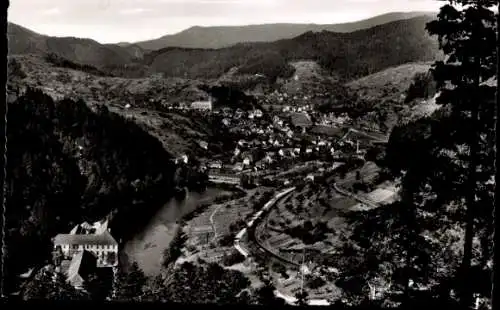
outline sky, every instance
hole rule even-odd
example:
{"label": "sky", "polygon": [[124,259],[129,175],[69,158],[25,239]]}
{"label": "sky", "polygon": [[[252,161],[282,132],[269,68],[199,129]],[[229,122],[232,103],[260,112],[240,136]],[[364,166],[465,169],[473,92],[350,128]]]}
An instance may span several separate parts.
{"label": "sky", "polygon": [[435,0],[11,0],[8,15],[9,21],[19,24],[36,32],[52,36],[69,36],[90,38],[102,43],[134,42],[158,38],[164,35],[176,33],[193,26],[215,26],[261,24],[266,23],[304,23],[331,24],[355,21],[390,12],[427,11],[437,11],[443,2]]}

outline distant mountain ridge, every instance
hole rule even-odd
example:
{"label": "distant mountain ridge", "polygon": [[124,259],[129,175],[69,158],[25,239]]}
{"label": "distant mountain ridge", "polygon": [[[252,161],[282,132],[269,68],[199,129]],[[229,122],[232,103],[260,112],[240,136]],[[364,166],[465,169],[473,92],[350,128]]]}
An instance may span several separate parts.
{"label": "distant mountain ridge", "polygon": [[421,15],[411,18],[403,19],[348,33],[324,31],[319,32],[309,31],[290,39],[283,39],[271,42],[244,42],[228,47],[218,49],[175,47],[169,47],[149,52],[137,45],[101,44],[93,40],[68,37],[51,37],[39,34],[20,26],[10,23],[8,32],[10,54],[31,54],[42,55],[51,54],[74,63],[71,68],[79,68],[78,64],[89,65],[98,70],[89,70],[95,72],[100,71],[106,74],[131,78],[147,77],[152,74],[193,79],[217,79],[231,71],[234,75],[254,75],[265,76],[267,82],[273,83],[278,78],[290,78],[295,70],[290,63],[303,60],[316,62],[327,75],[334,75],[346,81],[358,78],[391,67],[411,62],[432,61],[439,56],[438,42],[425,31],[426,24],[434,18],[430,15]]}
{"label": "distant mountain ridge", "polygon": [[[157,39],[138,42],[133,43],[145,50],[156,50],[168,47],[199,48],[222,48],[245,42],[270,42],[285,39],[290,39],[310,31],[316,32],[327,31],[342,33],[352,32],[399,20],[408,19],[420,16],[434,16],[438,13],[426,12],[393,12],[354,22],[335,24],[299,24],[289,23],[267,24],[240,26],[221,26],[205,27],[195,26],[175,34],[163,36]],[[117,45],[123,46],[127,46],[132,43],[128,43],[121,42]]]}
{"label": "distant mountain ridge", "polygon": [[120,46],[115,44],[102,44],[92,39],[69,37],[53,37],[40,34],[13,23],[8,23],[9,54],[48,54],[52,53],[77,63],[99,67],[104,67],[110,65],[123,65],[134,61],[143,57],[144,51],[139,47],[135,45]]}
{"label": "distant mountain ridge", "polygon": [[307,32],[297,37],[270,42],[241,43],[230,47],[218,49],[194,49],[175,47],[169,47],[146,54],[143,63],[149,67],[150,73],[163,73],[164,75],[194,78],[216,78],[236,68],[238,74],[262,74],[273,80],[279,77],[289,77],[293,74],[294,69],[289,62],[304,60],[316,61],[328,73],[337,75],[344,79],[353,79],[368,75],[387,68],[411,62],[433,61],[440,56],[437,41],[429,35],[425,29],[425,25],[434,18],[427,16],[420,16],[409,19],[400,20],[349,33],[336,33],[327,31],[317,32]]}

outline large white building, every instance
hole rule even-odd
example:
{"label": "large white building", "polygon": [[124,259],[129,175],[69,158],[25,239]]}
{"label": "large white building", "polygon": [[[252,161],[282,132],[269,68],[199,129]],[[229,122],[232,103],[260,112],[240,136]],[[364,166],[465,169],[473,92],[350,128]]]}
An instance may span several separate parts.
{"label": "large white building", "polygon": [[97,258],[97,267],[110,267],[118,265],[118,243],[107,230],[102,233],[100,234],[59,234],[53,239],[54,249],[60,249],[65,259],[72,259],[77,254],[84,251],[87,251],[93,254]]}
{"label": "large white building", "polygon": [[203,101],[196,101],[191,103],[191,109],[195,110],[204,111],[211,111],[212,109],[212,101],[210,98],[209,100]]}

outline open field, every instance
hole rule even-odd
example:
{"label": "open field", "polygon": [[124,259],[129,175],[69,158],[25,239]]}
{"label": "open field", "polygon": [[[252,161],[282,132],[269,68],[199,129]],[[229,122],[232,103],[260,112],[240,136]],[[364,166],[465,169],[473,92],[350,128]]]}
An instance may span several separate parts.
{"label": "open field", "polygon": [[431,63],[411,63],[389,68],[384,70],[358,79],[347,84],[348,87],[367,100],[395,99],[399,99],[404,92],[410,85],[415,74],[428,72],[431,66]]}
{"label": "open field", "polygon": [[[398,191],[395,185],[388,186],[380,187],[366,194],[360,195],[373,202],[382,206],[394,202],[398,197]],[[366,211],[372,208],[366,204],[359,203],[349,209],[352,211]]]}

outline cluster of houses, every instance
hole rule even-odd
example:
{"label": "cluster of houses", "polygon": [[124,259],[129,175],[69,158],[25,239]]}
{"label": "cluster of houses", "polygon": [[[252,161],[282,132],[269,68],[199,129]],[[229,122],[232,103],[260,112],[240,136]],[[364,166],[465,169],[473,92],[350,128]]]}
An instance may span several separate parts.
{"label": "cluster of houses", "polygon": [[313,109],[311,105],[293,106],[288,105],[284,105],[282,108],[282,112],[287,112],[304,113],[308,113],[312,112]]}
{"label": "cluster of houses", "polygon": [[226,107],[226,108],[219,109],[212,111],[216,115],[220,115],[223,119],[223,123],[230,121],[233,119],[236,120],[248,120],[261,119],[264,115],[263,111],[261,109],[257,109],[257,108],[252,110],[246,111],[240,108],[238,108],[234,110]]}
{"label": "cluster of houses", "polygon": [[339,115],[335,115],[334,113],[330,113],[328,114],[322,115],[320,122],[321,125],[337,125],[341,126],[349,124],[351,121],[350,117],[346,114],[348,113],[343,113]]}
{"label": "cluster of houses", "polygon": [[[223,109],[224,117],[222,121],[223,125],[228,126],[231,132],[243,136],[235,144],[233,153],[229,154],[221,161],[214,161],[205,163],[210,181],[221,183],[240,184],[241,176],[247,173],[254,175],[260,171],[267,171],[271,169],[278,168],[280,164],[306,160],[322,159],[326,156],[336,159],[347,156],[354,156],[363,157],[366,152],[365,148],[366,144],[360,144],[359,139],[351,133],[341,136],[331,136],[319,134],[305,133],[302,127],[294,123],[294,116],[301,119],[297,121],[309,127],[312,123],[307,106],[293,108],[285,106],[284,110],[289,113],[277,112],[272,118],[259,121],[252,121],[246,118],[240,118],[236,112],[230,118]],[[336,124],[344,124],[350,120],[347,115],[336,116],[332,114],[324,118]]]}
{"label": "cluster of houses", "polygon": [[[227,127],[232,134],[242,137],[235,143],[233,151],[226,154],[219,160],[213,160],[202,163],[200,168],[207,173],[209,182],[241,185],[243,175],[259,175],[278,168],[282,165],[307,160],[323,159],[326,157],[337,159],[351,155],[363,157],[366,152],[356,137],[347,135],[343,137],[317,133],[307,130],[316,124],[322,124],[337,127],[348,124],[350,120],[347,114],[338,115],[334,114],[318,115],[310,104],[292,106],[283,104],[280,111],[275,111],[271,118],[265,116],[261,109],[245,110],[228,108],[212,109],[211,98],[207,101],[198,101],[191,104],[192,109],[208,111],[219,118],[221,125]],[[205,150],[210,149],[207,141],[200,140],[196,142],[199,147]],[[188,155],[183,155],[175,160],[178,164],[182,163],[187,164],[189,160]]]}
{"label": "cluster of houses", "polygon": [[64,274],[67,278],[68,282],[78,289],[82,289],[91,274],[95,272],[97,268],[110,268],[118,266],[118,243],[112,236],[108,227],[108,221],[104,220],[91,224],[85,222],[74,227],[69,234],[58,234],[53,239],[53,260],[57,272]]}

